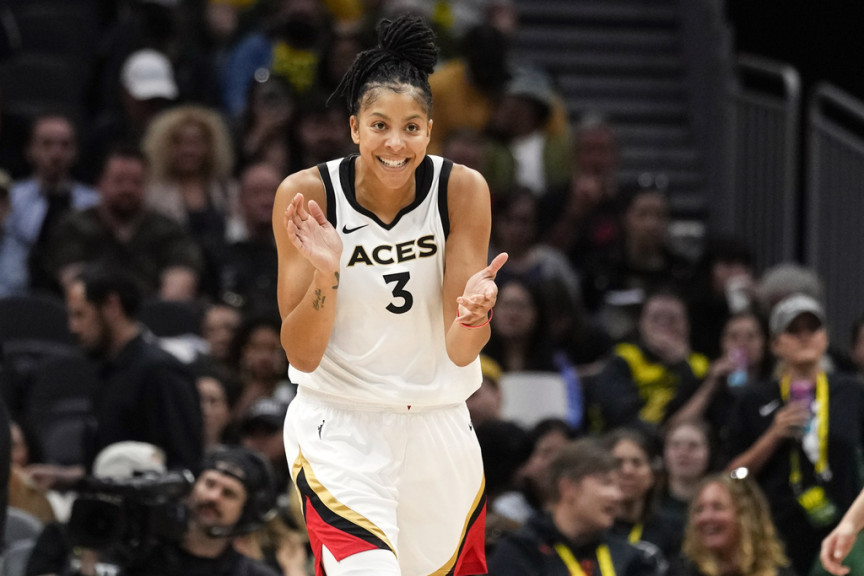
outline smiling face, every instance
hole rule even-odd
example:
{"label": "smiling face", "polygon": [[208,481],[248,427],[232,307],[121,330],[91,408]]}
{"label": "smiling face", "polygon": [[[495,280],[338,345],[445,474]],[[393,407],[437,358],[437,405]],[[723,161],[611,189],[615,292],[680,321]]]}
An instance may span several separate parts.
{"label": "smiling face", "polygon": [[625,438],[619,441],[612,450],[613,455],[618,463],[618,471],[622,496],[625,501],[633,501],[644,498],[653,485],[654,481],[654,475],[648,455],[640,446],[633,441]]}
{"label": "smiling face", "polygon": [[721,557],[731,557],[738,545],[740,538],[740,528],[738,524],[737,513],[732,497],[726,488],[717,482],[707,484],[697,496],[693,504],[692,521],[696,536],[703,547]]}
{"label": "smiling face", "polygon": [[373,87],[362,100],[362,105],[358,113],[350,118],[351,134],[354,143],[358,145],[361,157],[358,168],[364,178],[381,183],[385,188],[398,190],[413,185],[414,172],[425,157],[431,133],[432,121],[417,89],[405,86],[398,91],[388,87]]}
{"label": "smiling face", "polygon": [[573,518],[578,518],[583,530],[590,533],[605,530],[612,526],[622,497],[616,471],[589,475],[576,482],[568,478],[563,478],[560,485],[561,499],[557,506],[562,506],[567,508]]}

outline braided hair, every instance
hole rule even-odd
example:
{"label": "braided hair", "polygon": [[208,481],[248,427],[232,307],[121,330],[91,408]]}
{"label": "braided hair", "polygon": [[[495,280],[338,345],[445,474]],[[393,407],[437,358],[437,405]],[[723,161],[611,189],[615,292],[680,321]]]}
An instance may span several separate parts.
{"label": "braided hair", "polygon": [[340,95],[345,97],[349,114],[354,116],[363,105],[373,100],[367,95],[370,90],[385,87],[397,92],[403,92],[406,85],[417,89],[420,93],[428,114],[432,111],[432,95],[428,80],[437,62],[438,50],[434,32],[420,17],[405,15],[392,20],[382,20],[378,27],[378,46],[359,53],[331,96]]}

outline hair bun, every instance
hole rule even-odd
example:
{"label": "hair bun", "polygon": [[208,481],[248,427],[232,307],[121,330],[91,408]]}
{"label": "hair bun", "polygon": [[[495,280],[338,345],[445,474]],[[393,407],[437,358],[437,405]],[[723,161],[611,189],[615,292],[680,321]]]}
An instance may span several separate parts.
{"label": "hair bun", "polygon": [[438,57],[438,51],[435,34],[422,18],[415,16],[405,15],[392,20],[382,20],[379,30],[379,46],[383,49],[394,54],[398,57],[404,59],[426,74],[431,74],[434,70]]}

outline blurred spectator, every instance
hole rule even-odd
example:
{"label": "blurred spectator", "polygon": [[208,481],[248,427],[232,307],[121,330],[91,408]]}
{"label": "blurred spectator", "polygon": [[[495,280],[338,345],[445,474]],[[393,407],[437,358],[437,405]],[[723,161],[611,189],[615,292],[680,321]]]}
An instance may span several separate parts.
{"label": "blurred spectator", "polygon": [[[71,574],[73,570],[72,562],[97,564],[99,559],[97,550],[74,548],[71,541],[68,523],[64,521],[47,522],[38,537],[26,567],[26,575],[31,576]],[[123,441],[106,446],[97,454],[93,464],[92,477],[97,479],[119,481],[127,480],[137,475],[152,473],[161,474],[166,471],[165,454],[160,448],[149,443],[130,441]]]}
{"label": "blurred spectator", "polygon": [[317,0],[275,0],[271,5],[271,12],[261,19],[263,31],[253,31],[240,40],[231,55],[222,80],[222,94],[225,107],[232,118],[239,117],[247,105],[246,100],[249,86],[258,70],[262,68],[286,79],[295,94],[302,95],[315,86],[319,62],[329,37],[331,27],[324,4]]}
{"label": "blurred spectator", "polygon": [[64,218],[52,233],[48,243],[49,269],[60,284],[65,286],[87,262],[97,261],[117,270],[125,271],[136,279],[144,291],[145,297],[156,296],[166,300],[190,300],[197,296],[198,284],[202,263],[200,248],[178,223],[147,208],[145,204],[146,161],[139,150],[132,148],[115,148],[107,155],[98,184],[100,204]]}
{"label": "blurred spectator", "polygon": [[729,442],[728,429],[730,417],[738,398],[747,388],[759,385],[770,378],[773,361],[768,349],[765,329],[760,318],[750,311],[744,311],[733,315],[728,319],[722,331],[720,356],[712,362],[705,378],[699,388],[687,402],[667,423],[670,427],[680,420],[686,421],[695,418],[707,419],[719,442],[718,460],[725,463],[731,455],[727,453]]}
{"label": "blurred spectator", "polygon": [[856,319],[851,328],[850,353],[850,358],[855,367],[855,373],[864,379],[864,313]]}
{"label": "blurred spectator", "polygon": [[635,326],[639,307],[646,295],[661,285],[681,288],[689,279],[691,265],[689,261],[672,251],[667,244],[669,220],[669,204],[665,189],[667,182],[665,176],[644,174],[636,185],[620,190],[622,233],[618,243],[608,251],[595,253],[584,267],[584,297],[587,307],[598,314],[604,327],[615,340],[628,336]]}
{"label": "blurred spectator", "polygon": [[824,311],[819,301],[803,294],[793,294],[776,304],[770,318],[771,348],[778,361],[777,375],[770,383],[745,389],[730,416],[730,452],[734,457],[727,468],[747,467],[765,493],[776,525],[795,569],[800,574],[807,574],[818,555],[820,544],[857,496],[861,486],[858,459],[855,455],[864,453],[864,388],[854,378],[835,372],[825,372],[822,361],[829,343]]}
{"label": "blurred spectator", "polygon": [[499,363],[488,356],[480,354],[482,378],[481,385],[466,401],[472,424],[478,426],[488,421],[501,420],[501,409],[503,400],[499,382],[502,375],[502,369]]}
{"label": "blurred spectator", "polygon": [[752,253],[744,241],[736,237],[717,237],[709,240],[701,258],[694,268],[692,286],[689,290],[688,305],[691,325],[699,328],[691,332],[691,344],[693,348],[711,358],[717,358],[720,354],[719,346],[723,327],[730,316],[755,306],[755,284]]}
{"label": "blurred spectator", "polygon": [[317,88],[328,95],[334,92],[357,55],[363,50],[373,47],[374,43],[365,38],[362,30],[357,23],[348,24],[338,23],[334,27],[330,38],[318,63],[317,78]]}
{"label": "blurred spectator", "polygon": [[280,76],[273,75],[269,70],[259,69],[249,87],[249,93],[245,107],[240,118],[236,121],[235,142],[239,157],[244,165],[261,162],[269,163],[281,175],[288,175],[293,152],[289,129],[296,114],[296,98],[288,82]]}
{"label": "blurred spectator", "polygon": [[249,313],[264,313],[271,312],[277,314],[276,287],[278,277],[277,254],[272,228],[272,215],[275,192],[283,177],[268,163],[256,163],[245,168],[240,175],[239,208],[235,220],[229,223],[228,242],[219,264],[220,274],[218,292],[219,298]]}
{"label": "blurred spectator", "polygon": [[[599,180],[601,188],[600,199],[613,199],[617,196],[619,159],[619,143],[615,131],[606,118],[595,112],[590,112],[583,115],[575,125],[572,136],[573,144],[573,171],[578,176],[585,175],[594,177]],[[600,207],[604,206],[601,200]]]}
{"label": "blurred spectator", "polygon": [[93,268],[85,271],[67,287],[67,304],[70,330],[86,353],[102,362],[100,374],[103,383],[94,400],[96,424],[93,453],[114,442],[129,440],[149,442],[164,449],[168,468],[182,467],[195,470],[203,448],[200,403],[192,376],[182,364],[149,340],[136,318],[140,303],[140,295],[133,280],[115,271]]}
{"label": "blurred spectator", "polygon": [[252,532],[234,538],[232,544],[235,550],[248,557],[263,563],[275,570],[282,576],[309,576],[314,573],[314,568],[310,568],[311,555],[307,551],[307,537],[284,521],[280,515],[276,515],[268,520],[259,528]]}
{"label": "blurred spectator", "polygon": [[203,451],[207,452],[220,444],[234,444],[239,443],[239,434],[231,420],[231,411],[240,387],[232,372],[222,365],[207,358],[197,359],[193,365],[198,393],[200,398],[203,427]]}
{"label": "blurred spectator", "polygon": [[507,266],[500,270],[496,279],[499,285],[505,283],[512,278],[517,278],[541,291],[545,290],[544,285],[553,280],[562,283],[574,305],[581,306],[581,296],[578,277],[563,254],[556,249],[538,242],[537,218],[538,200],[526,189],[519,189],[499,203],[493,221],[491,255],[503,251],[509,254]]}
{"label": "blurred spectator", "polygon": [[175,220],[187,230],[202,249],[206,260],[201,289],[205,293],[214,294],[219,280],[219,259],[224,246],[226,223],[237,212],[237,184],[232,175],[234,163],[233,143],[227,126],[216,110],[196,105],[173,107],[154,117],[143,138],[142,147],[150,166],[145,202],[148,208]]}
{"label": "blurred spectator", "polygon": [[30,176],[7,187],[10,211],[5,226],[0,226],[0,284],[0,296],[25,293],[31,290],[58,290],[44,267],[46,258],[46,243],[50,233],[65,214],[95,205],[99,198],[97,192],[88,186],[74,180],[70,172],[77,158],[77,138],[76,129],[71,119],[61,114],[49,113],[37,116],[33,121],[26,154],[33,171]]}
{"label": "blurred spectator", "polygon": [[99,163],[111,149],[118,145],[138,145],[152,118],[178,98],[178,89],[172,64],[164,54],[156,50],[145,48],[131,53],[121,67],[119,77],[120,106],[101,108],[93,120],[83,139],[85,145],[81,148],[85,151],[82,161],[82,175],[88,181],[96,181],[99,176]]}
{"label": "blurred spectator", "polygon": [[655,439],[634,429],[618,428],[605,436],[601,442],[612,453],[618,465],[619,484],[622,495],[612,532],[651,552],[665,563],[680,552],[682,526],[675,519],[657,510],[658,476],[662,469],[662,459],[658,453]]}
{"label": "blurred spectator", "polygon": [[654,431],[678,412],[697,391],[709,368],[709,360],[702,355],[691,351],[689,345],[689,325],[684,302],[676,293],[669,291],[657,291],[646,299],[639,316],[638,335],[635,339],[619,343],[591,389],[588,412],[593,415],[592,429],[609,429],[624,425],[633,426]]}
{"label": "blurred spectator", "polygon": [[202,325],[202,335],[209,345],[209,357],[221,364],[228,365],[230,353],[230,347],[236,332],[241,323],[242,315],[236,307],[226,304],[217,302],[208,306],[204,314]]}
{"label": "blurred spectator", "polygon": [[292,161],[288,172],[293,172],[341,157],[357,150],[351,136],[347,111],[343,106],[327,106],[327,95],[312,89],[310,93],[298,99],[297,112],[294,118],[292,129]]}
{"label": "blurred spectator", "polygon": [[278,314],[245,316],[233,339],[229,355],[229,364],[237,373],[242,387],[232,411],[232,419],[239,423],[258,398],[271,398],[288,404],[296,393],[296,385],[287,381],[287,360],[280,341],[281,323]]}
{"label": "blurred spectator", "polygon": [[696,493],[703,478],[714,469],[712,431],[709,424],[703,420],[692,419],[679,421],[668,426],[663,437],[663,468],[656,496],[656,505],[658,513],[674,520],[680,535],[683,536],[688,507]]}
{"label": "blurred spectator", "polygon": [[559,574],[594,574],[607,571],[612,565],[616,574],[623,576],[658,576],[663,573],[657,558],[608,531],[614,521],[614,512],[622,497],[617,478],[617,465],[614,458],[593,439],[580,439],[564,447],[551,463],[548,477],[550,500],[549,510],[535,515],[517,531],[499,542],[489,561],[489,574],[493,576],[551,576]]}
{"label": "blurred spectator", "polygon": [[515,69],[492,113],[489,122],[489,130],[509,151],[515,162],[515,185],[528,189],[537,197],[545,196],[548,190],[565,185],[570,175],[570,145],[567,133],[550,135],[546,128],[555,103],[561,99],[554,89],[551,78],[539,69],[520,67]]}
{"label": "blurred spectator", "polygon": [[557,455],[575,436],[574,430],[563,420],[555,418],[540,420],[528,432],[532,448],[528,458],[516,473],[514,489],[499,496],[494,503],[492,510],[520,525],[527,521],[533,514],[541,512],[546,508],[549,498],[547,482],[550,463]]}
{"label": "blurred spectator", "polygon": [[261,398],[254,402],[242,417],[239,428],[241,442],[243,446],[255,451],[267,458],[275,473],[275,484],[277,493],[282,494],[287,493],[290,488],[291,476],[285,454],[283,435],[283,427],[288,404],[271,398]]}
{"label": "blurred spectator", "polygon": [[11,210],[11,203],[9,195],[12,182],[11,178],[5,170],[0,169],[0,239],[2,239],[6,225],[6,220]]}
{"label": "blurred spectator", "polygon": [[717,574],[748,574],[770,576],[795,576],[796,572],[790,567],[781,542],[778,538],[765,497],[755,482],[738,472],[734,477],[727,474],[709,476],[701,485],[690,508],[682,554],[671,566],[668,576],[707,576]]}
{"label": "blurred spectator", "polygon": [[545,315],[542,306],[543,302],[539,291],[531,288],[519,279],[513,279],[500,284],[495,310],[495,320],[492,324],[490,339],[482,350],[484,354],[498,363],[504,371],[555,371],[554,352],[551,346],[551,339],[544,321]]}
{"label": "blurred spectator", "polygon": [[515,175],[515,162],[508,150],[494,143],[492,139],[480,131],[473,128],[455,128],[448,133],[441,145],[441,155],[458,164],[462,164],[474,169],[481,173],[489,185],[492,203],[492,211],[496,212],[501,199],[505,197],[514,189]]}

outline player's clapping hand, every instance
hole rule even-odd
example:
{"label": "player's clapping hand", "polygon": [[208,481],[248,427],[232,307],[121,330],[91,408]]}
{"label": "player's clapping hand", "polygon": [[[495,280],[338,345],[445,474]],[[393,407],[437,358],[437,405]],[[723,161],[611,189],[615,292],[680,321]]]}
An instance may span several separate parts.
{"label": "player's clapping hand", "polygon": [[304,196],[298,192],[284,213],[283,221],[289,238],[297,250],[319,271],[328,275],[338,271],[342,247],[342,241],[334,227],[329,223],[323,210],[313,199],[308,202],[308,210],[304,205]]}

